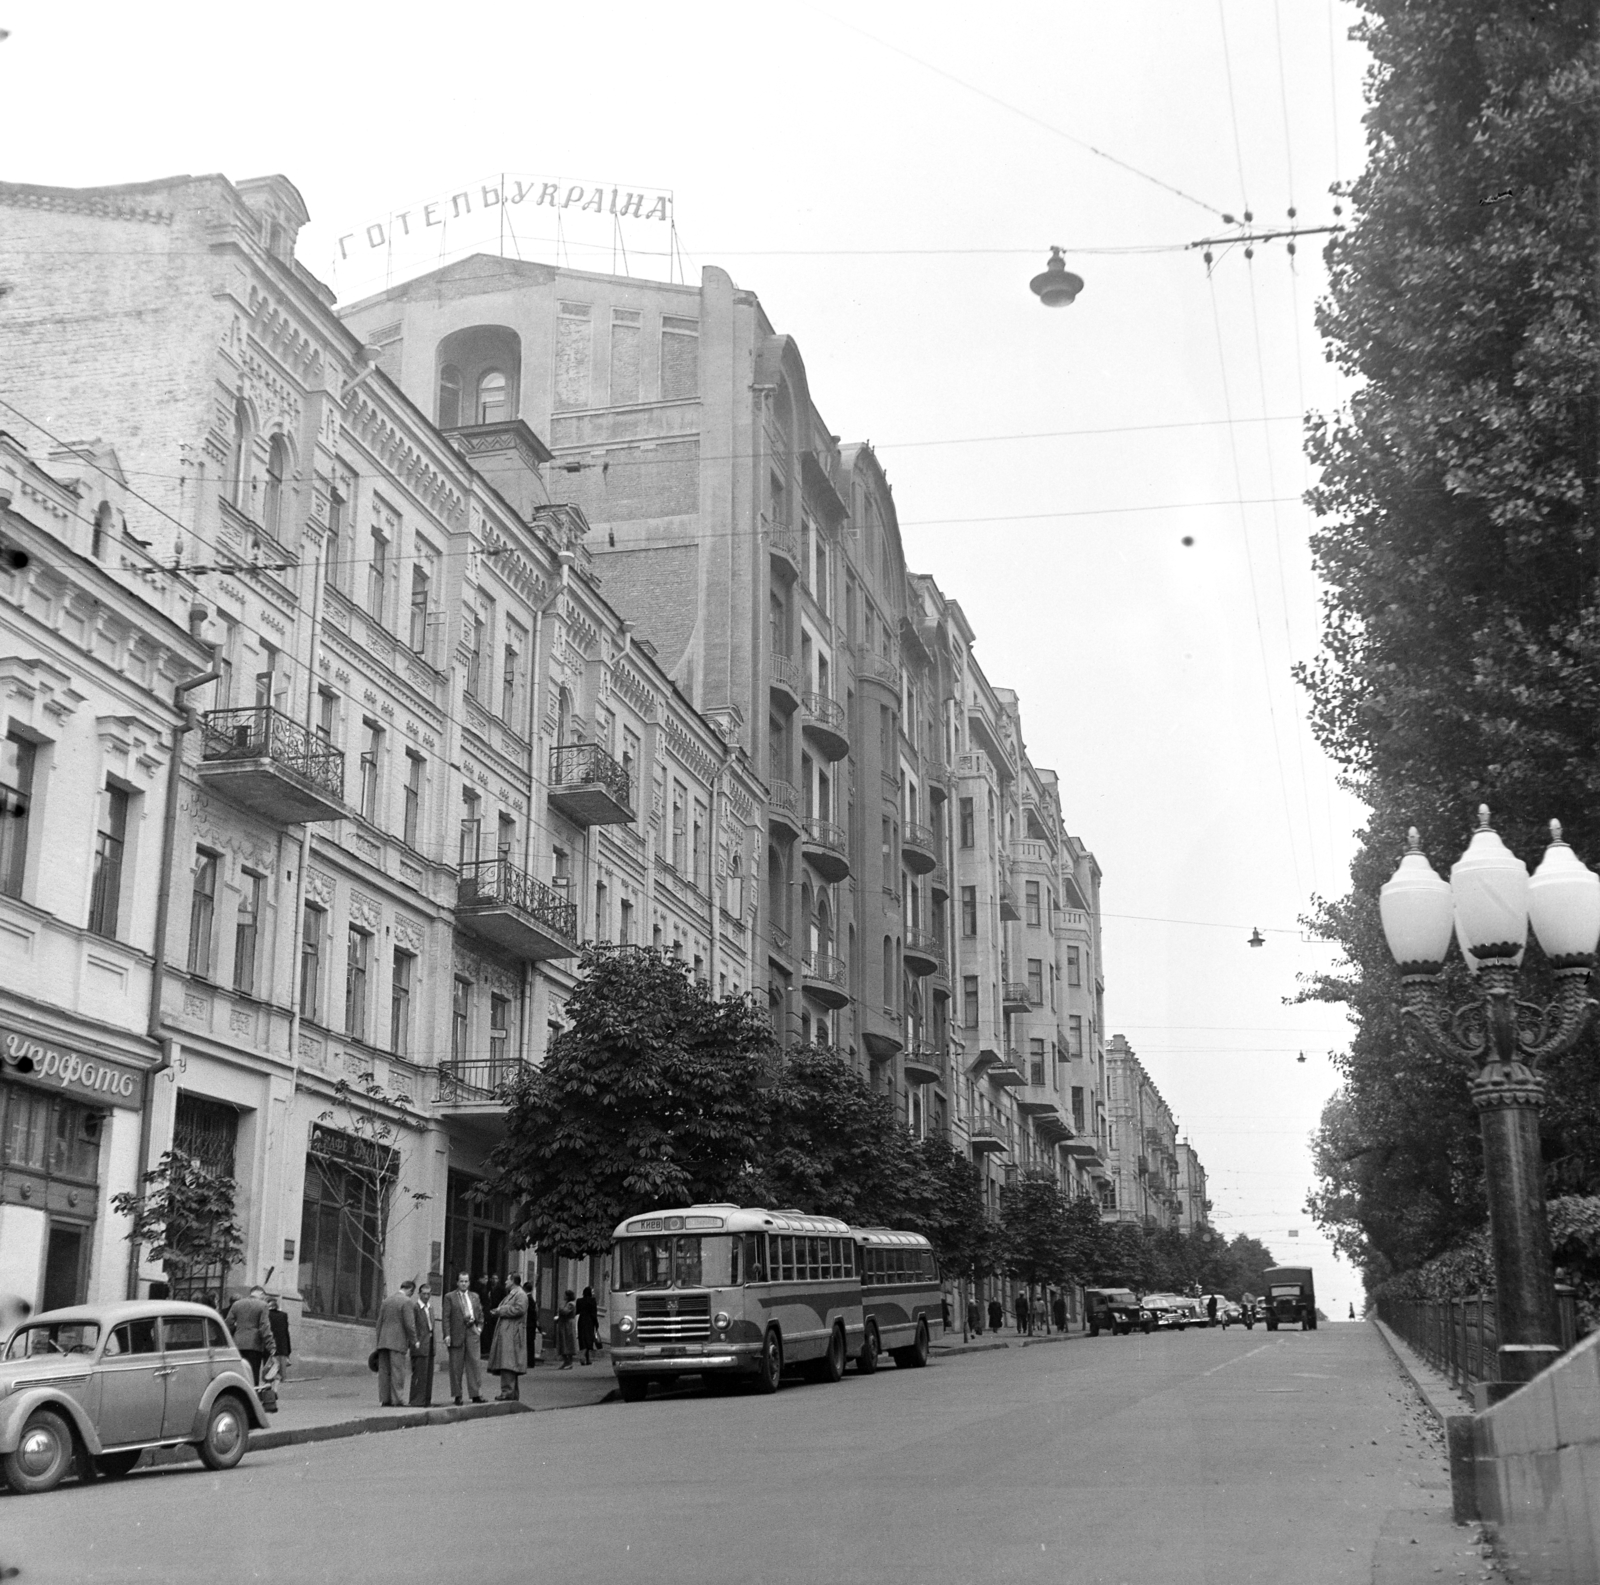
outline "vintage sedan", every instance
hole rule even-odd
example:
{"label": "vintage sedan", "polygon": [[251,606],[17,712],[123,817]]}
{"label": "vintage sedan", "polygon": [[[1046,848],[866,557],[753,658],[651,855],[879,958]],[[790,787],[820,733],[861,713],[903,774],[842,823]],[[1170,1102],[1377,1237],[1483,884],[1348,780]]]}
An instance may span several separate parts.
{"label": "vintage sedan", "polygon": [[11,1491],[23,1493],[50,1491],[75,1465],[80,1479],[125,1476],[147,1448],[193,1445],[206,1465],[217,1471],[234,1467],[246,1452],[249,1430],[266,1426],[266,1416],[246,1365],[219,1315],[209,1307],[172,1300],[78,1306],[38,1314],[14,1330],[0,1353],[0,1468]]}

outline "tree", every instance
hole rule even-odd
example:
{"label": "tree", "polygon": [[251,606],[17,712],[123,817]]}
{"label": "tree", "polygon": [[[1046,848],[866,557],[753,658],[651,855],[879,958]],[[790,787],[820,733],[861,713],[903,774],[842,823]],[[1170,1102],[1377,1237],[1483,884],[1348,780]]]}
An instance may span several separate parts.
{"label": "tree", "polygon": [[[1317,316],[1332,359],[1361,388],[1344,413],[1308,420],[1308,451],[1321,476],[1308,499],[1324,523],[1312,546],[1326,588],[1322,655],[1302,671],[1316,735],[1372,810],[1343,901],[1315,900],[1312,926],[1344,949],[1344,964],[1305,983],[1301,998],[1347,1005],[1357,1029],[1341,1067],[1345,1090],[1316,1137],[1320,1185],[1308,1208],[1372,1274],[1404,1268],[1449,1245],[1482,1216],[1481,1157],[1464,1082],[1400,1036],[1397,979],[1377,923],[1376,898],[1415,823],[1439,860],[1464,846],[1474,806],[1487,800],[1510,847],[1536,857],[1547,818],[1558,814],[1582,856],[1600,856],[1600,338],[1597,329],[1596,121],[1600,118],[1600,40],[1590,0],[1514,8],[1493,0],[1367,0],[1360,36],[1372,53],[1367,168],[1349,192],[1353,221],[1329,246],[1330,291]],[[1600,1188],[1600,1049],[1592,1035],[1552,1069],[1543,1129],[1552,1188]],[[1530,1000],[1548,992],[1538,947],[1529,949]],[[1464,973],[1453,962],[1450,989],[1465,1001]]]}
{"label": "tree", "polygon": [[1042,1284],[1066,1282],[1072,1258],[1069,1216],[1070,1203],[1054,1176],[1044,1169],[1027,1169],[1001,1188],[1001,1247],[1006,1271],[1023,1280],[1031,1291]]}
{"label": "tree", "polygon": [[615,1225],[635,1212],[676,1204],[728,1199],[760,1154],[760,1088],[773,1070],[773,1040],[763,1011],[750,996],[715,997],[675,958],[657,949],[588,949],[582,954],[580,979],[566,1006],[567,1025],[552,1038],[543,1068],[528,1071],[507,1088],[506,1135],[489,1155],[484,1190],[521,1202],[516,1235],[549,1251],[575,1256],[608,1250]]}
{"label": "tree", "polygon": [[966,1332],[965,1288],[998,1264],[999,1230],[987,1210],[981,1170],[966,1152],[955,1147],[945,1135],[935,1133],[918,1142],[916,1149],[921,1165],[921,1203],[907,1210],[902,1226],[928,1238],[944,1275],[956,1280],[963,1288],[957,1305],[965,1338]]}
{"label": "tree", "polygon": [[903,1226],[915,1218],[917,1207],[928,1200],[931,1186],[922,1182],[926,1167],[907,1129],[898,1121],[891,1095],[873,1090],[858,1070],[831,1047],[807,1046],[787,1057],[777,1084],[763,1095],[759,1125],[761,1142],[755,1164],[741,1183],[738,1194],[746,1203],[799,1207],[813,1214],[835,1216],[852,1223]]}
{"label": "tree", "polygon": [[122,1192],[111,1197],[112,1210],[133,1220],[126,1238],[134,1244],[146,1246],[149,1257],[160,1262],[175,1298],[214,1292],[219,1300],[229,1270],[243,1259],[246,1247],[236,1220],[236,1181],[181,1150],[169,1150],[163,1154],[157,1166],[141,1175],[142,1192]]}

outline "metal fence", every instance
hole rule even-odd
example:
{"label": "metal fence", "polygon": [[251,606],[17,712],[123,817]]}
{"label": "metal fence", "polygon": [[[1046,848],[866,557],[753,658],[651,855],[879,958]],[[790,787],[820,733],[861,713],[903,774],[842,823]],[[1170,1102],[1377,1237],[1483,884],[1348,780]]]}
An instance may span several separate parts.
{"label": "metal fence", "polygon": [[[1495,1298],[1493,1292],[1445,1301],[1408,1301],[1382,1297],[1376,1305],[1379,1317],[1458,1388],[1465,1390],[1480,1382],[1498,1380]],[[1571,1288],[1557,1286],[1557,1306],[1560,1348],[1564,1351],[1574,1346],[1578,1337],[1576,1294]]]}

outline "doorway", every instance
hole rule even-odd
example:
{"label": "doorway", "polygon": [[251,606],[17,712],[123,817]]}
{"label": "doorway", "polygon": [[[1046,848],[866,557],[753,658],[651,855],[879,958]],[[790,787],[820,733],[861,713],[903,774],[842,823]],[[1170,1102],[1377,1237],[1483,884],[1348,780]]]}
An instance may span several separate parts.
{"label": "doorway", "polygon": [[86,1298],[85,1270],[88,1247],[88,1228],[81,1224],[51,1221],[48,1232],[41,1308],[47,1311],[83,1303]]}

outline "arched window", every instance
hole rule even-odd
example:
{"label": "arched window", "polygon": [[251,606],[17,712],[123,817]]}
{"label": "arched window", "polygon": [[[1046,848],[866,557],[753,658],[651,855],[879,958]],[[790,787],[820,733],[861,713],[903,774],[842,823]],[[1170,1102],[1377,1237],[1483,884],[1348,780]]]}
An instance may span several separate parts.
{"label": "arched window", "polygon": [[565,744],[571,741],[572,719],[572,700],[569,690],[562,686],[559,692],[558,698],[557,745]]}
{"label": "arched window", "polygon": [[800,905],[801,909],[801,926],[805,933],[804,949],[807,955],[814,954],[818,949],[816,921],[813,914],[813,897],[809,881],[802,881]]}
{"label": "arched window", "polygon": [[498,369],[491,369],[484,372],[478,383],[476,422],[482,424],[503,422],[511,416],[506,375]]}
{"label": "arched window", "polygon": [[437,405],[438,411],[438,423],[441,428],[457,427],[461,421],[462,377],[459,369],[450,363],[440,368]]}
{"label": "arched window", "polygon": [[225,487],[229,503],[237,507],[242,505],[244,478],[246,468],[248,429],[248,412],[243,396],[236,398],[233,419],[233,425]]}
{"label": "arched window", "polygon": [[886,1011],[893,1011],[896,984],[894,942],[892,937],[886,935],[883,941],[882,981],[883,995],[883,1004]]}
{"label": "arched window", "polygon": [[279,537],[282,524],[283,485],[288,463],[288,445],[281,434],[274,434],[270,443],[267,463],[262,522],[267,531],[275,537]]}
{"label": "arched window", "polygon": [[832,955],[834,949],[832,916],[826,894],[819,891],[816,912],[816,934],[818,951]]}

